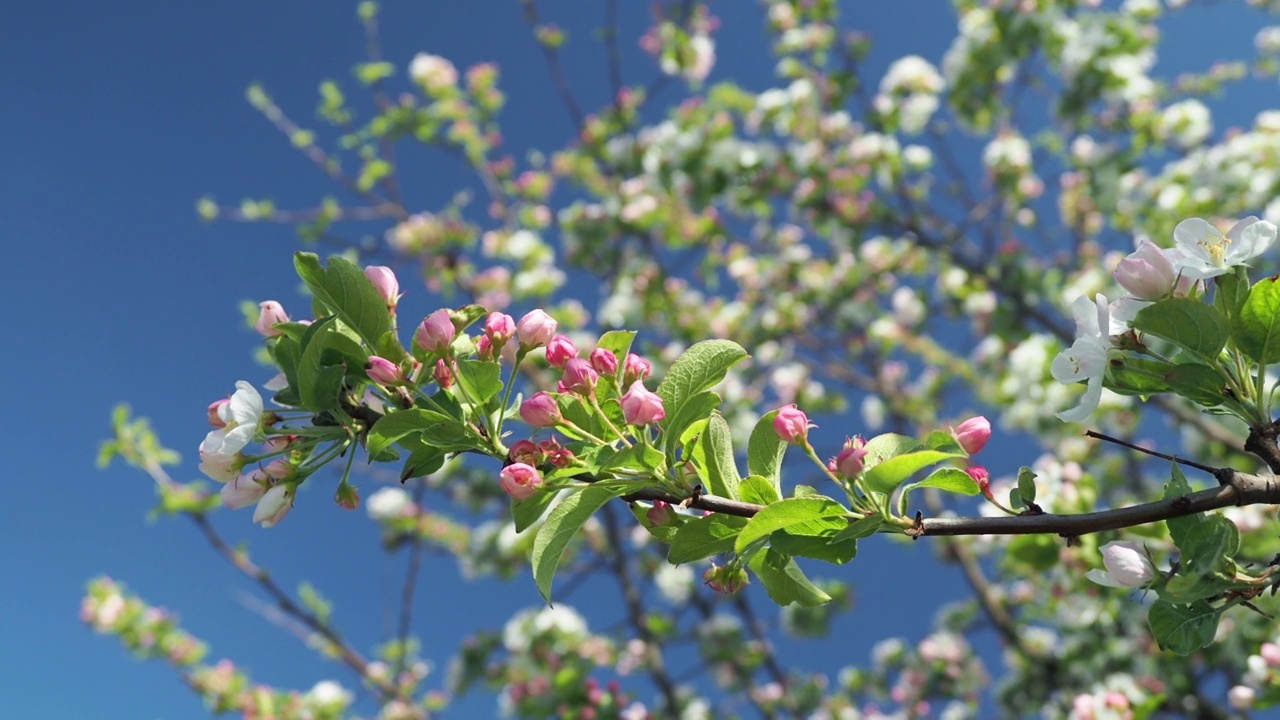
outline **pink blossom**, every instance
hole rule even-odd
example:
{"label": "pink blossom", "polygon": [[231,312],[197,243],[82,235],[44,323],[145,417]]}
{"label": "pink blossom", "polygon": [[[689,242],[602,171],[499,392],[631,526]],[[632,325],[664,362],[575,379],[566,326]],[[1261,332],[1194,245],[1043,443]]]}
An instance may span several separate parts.
{"label": "pink blossom", "polygon": [[388,309],[394,312],[400,297],[398,281],[394,273],[388,266],[367,266],[364,270],[364,274],[370,281],[383,299]]}
{"label": "pink blossom", "polygon": [[484,324],[484,331],[494,348],[500,348],[515,335],[516,326],[512,316],[499,312],[493,312],[488,315]]}
{"label": "pink blossom", "polygon": [[988,500],[995,501],[990,488],[989,472],[982,466],[972,466],[965,469],[965,471],[975,482],[978,486],[981,492]]}
{"label": "pink blossom", "polygon": [[517,500],[523,500],[532,496],[543,485],[543,479],[535,468],[525,463],[514,463],[503,468],[500,473],[500,486],[508,495]]}
{"label": "pink blossom", "polygon": [[415,337],[420,347],[428,352],[435,353],[443,353],[447,351],[455,336],[456,331],[447,309],[440,309],[425,318],[416,330]]}
{"label": "pink blossom", "polygon": [[384,358],[377,356],[370,356],[365,366],[366,373],[373,381],[383,385],[393,385],[404,381],[404,373],[398,365]]}
{"label": "pink blossom", "polygon": [[607,376],[615,376],[618,366],[618,358],[614,353],[604,348],[597,347],[589,354],[589,360],[592,366],[600,375]]}
{"label": "pink blossom", "polygon": [[209,405],[207,410],[208,414],[208,422],[211,427],[218,428],[226,428],[226,422],[220,417],[219,408],[229,403],[231,398],[224,398],[214,402]]}
{"label": "pink blossom", "polygon": [[649,377],[652,371],[652,366],[649,361],[633,353],[629,353],[625,361],[624,370],[623,384],[627,386],[636,381]]}
{"label": "pink blossom", "polygon": [[976,416],[961,423],[954,431],[954,435],[957,441],[969,455],[977,454],[987,443],[991,434],[991,427],[989,421],[983,416]]}
{"label": "pink blossom", "polygon": [[513,462],[536,466],[542,462],[542,453],[534,442],[528,439],[523,439],[515,443],[509,451],[509,457]]}
{"label": "pink blossom", "polygon": [[1168,253],[1147,239],[1143,239],[1136,250],[1120,262],[1114,273],[1115,280],[1136,299],[1152,301],[1158,300],[1170,293],[1178,279],[1172,262]]}
{"label": "pink blossom", "polygon": [[562,417],[557,403],[554,397],[545,392],[539,392],[522,403],[519,410],[521,417],[525,422],[534,427],[554,427],[562,422]]}
{"label": "pink blossom", "polygon": [[257,502],[265,493],[271,480],[261,469],[254,469],[225,484],[220,492],[221,499],[224,506],[231,510],[241,509]]}
{"label": "pink blossom", "polygon": [[864,442],[860,436],[856,436],[847,440],[839,454],[829,462],[828,469],[842,477],[848,479],[854,478],[861,473],[864,467],[864,459],[867,453]]}
{"label": "pink blossom", "polygon": [[625,422],[631,425],[646,425],[660,421],[665,418],[665,411],[661,397],[645,388],[642,381],[636,380],[621,398],[621,404]]}
{"label": "pink blossom", "polygon": [[546,357],[549,364],[559,369],[564,369],[565,364],[571,359],[576,358],[578,354],[578,350],[571,340],[566,335],[557,335],[551,339],[547,345],[546,353]]}
{"label": "pink blossom", "polygon": [[446,389],[450,388],[453,384],[453,375],[452,368],[442,359],[438,359],[433,372],[433,378],[440,387]]}
{"label": "pink blossom", "polygon": [[591,366],[587,360],[580,358],[573,358],[566,362],[562,378],[557,385],[560,392],[573,392],[583,395],[588,395],[593,392],[598,380],[598,374]]}
{"label": "pink blossom", "polygon": [[259,304],[260,314],[255,326],[256,330],[266,337],[276,337],[282,335],[282,331],[276,329],[273,325],[289,322],[288,317],[280,303],[276,301],[265,301]]}
{"label": "pink blossom", "polygon": [[669,503],[658,499],[646,513],[646,518],[653,526],[663,526],[671,524],[675,521],[675,512]]}
{"label": "pink blossom", "polygon": [[773,422],[773,428],[780,438],[789,443],[798,444],[807,444],[807,430],[812,426],[809,422],[806,414],[797,408],[794,403],[778,410]]}
{"label": "pink blossom", "polygon": [[530,349],[546,345],[554,336],[559,324],[549,315],[541,309],[535,309],[521,318],[516,328],[516,334],[523,349]]}

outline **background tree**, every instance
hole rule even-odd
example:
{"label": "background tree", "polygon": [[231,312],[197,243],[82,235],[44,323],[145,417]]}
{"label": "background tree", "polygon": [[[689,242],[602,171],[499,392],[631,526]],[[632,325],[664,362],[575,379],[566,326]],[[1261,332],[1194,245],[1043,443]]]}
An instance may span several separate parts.
{"label": "background tree", "polygon": [[[608,2],[601,40],[609,92],[594,102],[575,93],[560,58],[566,34],[529,2],[519,6],[545,54],[553,86],[577,133],[558,149],[515,153],[503,145],[502,84],[492,64],[462,70],[431,54],[392,64],[380,56],[375,6],[360,5],[369,56],[355,68],[374,110],[359,109],[336,81],[321,85],[320,130],[305,129],[256,85],[248,99],[345,193],[297,211],[263,200],[227,207],[203,199],[203,217],[296,224],[304,241],[394,265],[407,296],[397,310],[402,334],[432,309],[415,277],[445,305],[548,310],[583,348],[608,328],[640,329],[635,348],[663,371],[686,348],[711,336],[735,341],[753,356],[718,388],[731,433],[745,439],[762,411],[796,402],[821,426],[808,439],[825,456],[835,456],[845,436],[890,431],[921,437],[984,411],[999,423],[988,450],[992,495],[1003,501],[1021,463],[1037,472],[1034,502],[1050,514],[1075,514],[1158,499],[1169,464],[1080,437],[1080,427],[1053,416],[1075,404],[1078,392],[1049,380],[1050,361],[1075,339],[1066,310],[1077,297],[1115,291],[1111,272],[1140,235],[1168,247],[1177,222],[1192,216],[1232,220],[1254,212],[1276,222],[1280,115],[1267,110],[1216,132],[1204,97],[1261,78],[1274,90],[1276,32],[1265,28],[1256,35],[1256,55],[1167,78],[1153,75],[1164,14],[1204,10],[1131,2],[1115,8],[1031,3],[956,6],[959,33],[936,66],[918,55],[900,58],[879,78],[862,69],[874,45],[828,3],[767,5],[767,43],[777,59],[777,87],[742,87],[716,79],[717,18],[696,2],[657,8],[648,29],[622,27]],[[303,692],[254,685],[239,666],[205,659],[201,644],[111,580],[95,581],[84,604],[84,618],[141,654],[168,659],[213,709],[253,715],[423,717],[487,686],[518,716],[832,716],[857,713],[981,715],[997,704],[1005,713],[1223,715],[1270,702],[1275,626],[1263,612],[1231,611],[1213,643],[1189,656],[1159,651],[1146,627],[1144,598],[1085,581],[1113,535],[928,538],[942,561],[959,566],[972,594],[938,613],[932,633],[878,643],[869,661],[847,657],[837,667],[783,656],[796,638],[822,638],[850,602],[848,567],[808,567],[832,603],[774,611],[756,585],[728,595],[701,584],[702,567],[672,566],[620,503],[605,505],[559,573],[555,608],[538,609],[526,583],[530,609],[480,631],[464,644],[449,672],[428,676],[425,660],[449,657],[412,639],[420,558],[433,550],[455,555],[472,576],[515,577],[524,571],[532,536],[513,534],[495,463],[454,462],[420,480],[362,494],[390,549],[409,555],[399,618],[376,660],[339,634],[332,610],[315,589],[289,593],[225,539],[208,518],[218,501],[206,487],[175,481],[162,466],[171,459],[144,425],[120,413],[103,457],[120,454],[156,479],[163,513],[182,514],[269,597],[272,612],[359,676],[360,697],[328,684]],[[1114,436],[1250,473],[1264,466],[1244,449],[1248,430],[1173,398],[1105,393],[1088,422]],[[457,158],[475,175],[474,190],[430,209],[408,203],[407,152],[418,144]],[[1240,533],[1240,558],[1267,564],[1273,519],[1250,506],[1228,513]],[[865,588],[879,596],[929,594],[926,564]],[[620,46],[637,36],[658,67],[638,83],[622,67]],[[1163,524],[1128,530],[1165,561],[1173,547]],[[922,493],[927,515],[975,514],[973,503]],[[826,482],[798,463],[788,469],[787,484]],[[356,223],[374,223],[382,238],[351,240]],[[554,374],[533,369],[530,386],[554,386]],[[355,503],[344,481],[336,500]]]}

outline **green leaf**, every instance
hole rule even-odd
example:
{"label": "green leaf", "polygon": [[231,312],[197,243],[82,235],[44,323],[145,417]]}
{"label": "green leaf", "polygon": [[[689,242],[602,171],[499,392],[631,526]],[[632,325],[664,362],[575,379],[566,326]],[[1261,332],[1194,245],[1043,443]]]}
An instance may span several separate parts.
{"label": "green leaf", "polygon": [[942,468],[933,472],[922,481],[908,485],[904,489],[904,493],[920,488],[935,488],[948,492],[969,496],[977,495],[981,490],[970,474],[955,468]]}
{"label": "green leaf", "polygon": [[760,579],[771,599],[781,606],[785,606],[794,602],[806,607],[818,606],[830,601],[832,597],[811,583],[792,558],[773,549],[768,549],[754,555],[748,564]]}
{"label": "green leaf", "polygon": [[875,492],[890,493],[911,476],[922,469],[947,459],[965,457],[965,453],[943,452],[931,450],[923,450],[894,456],[865,471],[863,478],[868,489]]}
{"label": "green leaf", "polygon": [[857,540],[852,538],[837,541],[832,537],[821,537],[794,535],[781,530],[772,534],[769,541],[770,547],[786,555],[806,557],[836,564],[845,564],[857,556]]}
{"label": "green leaf", "polygon": [[1228,591],[1237,586],[1232,579],[1212,574],[1185,574],[1180,570],[1178,574],[1172,578],[1159,589],[1160,597],[1172,603],[1180,605],[1212,597]]}
{"label": "green leaf", "polygon": [[603,459],[596,473],[600,475],[610,474],[622,471],[658,474],[664,466],[665,458],[659,450],[648,444],[639,443],[624,448]]}
{"label": "green leaf", "polygon": [[1214,407],[1228,399],[1224,391],[1226,380],[1222,372],[1210,366],[1197,363],[1183,363],[1174,366],[1165,376],[1165,380],[1172,391],[1205,407]]}
{"label": "green leaf", "polygon": [[[676,416],[668,412],[667,418],[658,424],[663,437],[663,451],[669,457],[675,458],[688,428],[695,423],[706,420],[712,412],[719,406],[721,399],[717,394],[708,391],[696,395],[685,404]],[[689,451],[686,447],[682,455],[685,459],[689,459]]]}
{"label": "green leaf", "polygon": [[1238,348],[1249,358],[1263,366],[1280,361],[1280,287],[1275,278],[1267,278],[1256,283],[1249,292],[1248,296],[1231,328],[1231,335]]}
{"label": "green leaf", "polygon": [[1202,599],[1186,605],[1176,605],[1160,597],[1150,606],[1148,613],[1148,622],[1153,635],[1161,648],[1185,656],[1209,645],[1214,640],[1221,612]]}
{"label": "green leaf", "polygon": [[297,368],[300,398],[304,408],[318,412],[338,407],[338,395],[346,369],[340,365],[326,364],[324,356],[327,344],[333,335],[331,331],[337,318],[332,315],[319,320],[313,324],[304,337],[304,344]]}
{"label": "green leaf", "polygon": [[1125,395],[1147,396],[1170,391],[1166,378],[1172,367],[1170,363],[1125,354],[1123,358],[1110,364],[1107,369],[1107,382],[1105,386],[1112,391]]}
{"label": "green leaf", "polygon": [[442,467],[447,453],[433,447],[422,447],[412,451],[403,466],[400,478],[402,482],[414,477],[421,477],[435,472]]}
{"label": "green leaf", "polygon": [[1006,561],[1014,561],[1039,571],[1047,571],[1058,565],[1061,557],[1061,551],[1058,538],[1048,535],[1022,535],[1014,538],[1008,544],[1005,556]]}
{"label": "green leaf", "polygon": [[730,551],[734,546],[734,539],[747,523],[747,519],[718,513],[691,520],[683,524],[672,539],[668,557],[669,562],[677,565],[702,559]]}
{"label": "green leaf", "polygon": [[370,347],[376,347],[379,339],[391,329],[390,316],[385,302],[360,268],[341,256],[330,256],[327,269],[321,265],[317,256],[311,253],[299,252],[295,254],[295,268],[315,297],[336,314],[350,327],[355,330]]}
{"label": "green leaf", "polygon": [[1028,466],[1023,466],[1019,468],[1017,479],[1017,488],[1021,501],[1028,505],[1035,502],[1036,494],[1035,479],[1037,476]]}
{"label": "green leaf", "polygon": [[1248,269],[1244,266],[1237,266],[1233,273],[1216,277],[1214,281],[1214,307],[1233,323],[1237,320],[1241,308],[1248,298],[1250,290],[1250,283],[1248,275]]}
{"label": "green leaf", "polygon": [[880,515],[870,515],[857,520],[851,524],[845,529],[831,538],[831,542],[837,543],[851,539],[860,539],[875,534],[884,523],[884,518]]}
{"label": "green leaf", "polygon": [[887,433],[872,438],[866,442],[865,447],[867,453],[864,459],[864,467],[870,468],[890,458],[921,449],[922,445],[913,438],[893,433]]}
{"label": "green leaf", "polygon": [[751,475],[742,479],[739,486],[740,500],[761,505],[769,505],[780,501],[781,497],[777,488],[767,479],[758,475]]}
{"label": "green leaf", "polygon": [[474,360],[458,360],[455,364],[459,383],[466,393],[468,398],[483,407],[487,405],[489,401],[500,394],[504,387],[501,377],[501,368],[497,363]]}
{"label": "green leaf", "polygon": [[543,488],[526,499],[513,502],[511,507],[516,533],[522,532],[538,520],[557,496],[559,492]]}
{"label": "green leaf", "polygon": [[1141,332],[1165,339],[1200,359],[1211,361],[1216,359],[1226,344],[1229,334],[1228,321],[1219,311],[1200,301],[1187,298],[1169,298],[1152,304],[1140,310],[1131,325]]}
{"label": "green leaf", "polygon": [[704,441],[697,446],[705,454],[706,472],[706,488],[709,493],[736,500],[739,496],[738,487],[740,480],[736,466],[731,440],[731,431],[725,419],[716,411],[710,415]]}
{"label": "green leaf", "polygon": [[547,602],[551,603],[551,589],[555,572],[569,543],[583,525],[596,511],[613,498],[626,494],[628,490],[624,487],[599,487],[593,486],[568,496],[552,511],[539,530],[534,540],[531,557],[534,579],[541,595]]}
{"label": "green leaf", "polygon": [[924,439],[924,447],[931,450],[935,450],[943,452],[960,453],[967,454],[951,432],[940,430],[934,430]]}
{"label": "green leaf", "polygon": [[458,422],[452,418],[435,411],[417,408],[387,413],[371,427],[367,435],[367,445],[370,453],[376,455],[384,448],[411,434],[431,430],[437,432],[445,428],[457,429]]}
{"label": "green leaf", "polygon": [[787,445],[773,429],[772,423],[778,411],[774,410],[761,417],[754,427],[749,439],[747,455],[748,471],[750,475],[763,477],[773,485],[776,494],[780,495],[780,473],[782,462]]}
{"label": "green leaf", "polygon": [[692,346],[674,361],[656,391],[662,399],[668,417],[680,415],[686,403],[720,382],[725,376],[729,368],[749,355],[736,343],[725,340],[705,340]]}
{"label": "green leaf", "polygon": [[[1201,514],[1191,514],[1167,519],[1166,522],[1171,538],[1181,553],[1188,553],[1191,544],[1187,539],[1198,532],[1198,527],[1205,522],[1205,517]],[[1176,463],[1172,463],[1170,480],[1165,486],[1163,498],[1167,500],[1190,495],[1192,491],[1181,468]]]}
{"label": "green leaf", "polygon": [[738,536],[734,546],[735,551],[741,554],[754,542],[779,530],[786,530],[793,535],[816,536],[834,536],[848,526],[849,509],[834,500],[817,497],[785,499],[767,506],[751,518]]}

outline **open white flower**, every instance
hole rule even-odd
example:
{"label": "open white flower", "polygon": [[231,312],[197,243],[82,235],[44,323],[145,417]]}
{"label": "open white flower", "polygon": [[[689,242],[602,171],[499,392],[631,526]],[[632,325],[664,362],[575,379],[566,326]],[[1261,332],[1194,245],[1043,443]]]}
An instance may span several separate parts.
{"label": "open white flower", "polygon": [[1145,585],[1153,579],[1156,571],[1145,551],[1134,541],[1115,541],[1104,545],[1101,549],[1105,570],[1094,569],[1085,574],[1088,579],[1098,584],[1111,587],[1139,587]]}
{"label": "open white flower", "polygon": [[264,413],[263,401],[257,390],[249,382],[239,380],[236,384],[237,389],[228,402],[218,407],[218,416],[226,425],[209,433],[199,447],[202,455],[234,455],[245,447],[253,438],[258,429]]}
{"label": "open white flower", "polygon": [[1179,223],[1174,229],[1175,251],[1173,255],[1174,266],[1183,276],[1198,279],[1207,279],[1228,273],[1233,266],[1242,265],[1269,249],[1277,236],[1277,227],[1271,223],[1252,216],[1238,222],[1224,235],[1208,222],[1199,218],[1190,218]]}
{"label": "open white flower", "polygon": [[1051,374],[1059,383],[1070,384],[1087,381],[1086,393],[1075,408],[1057,413],[1059,418],[1067,422],[1080,422],[1089,416],[1097,407],[1101,399],[1102,383],[1106,372],[1110,345],[1111,320],[1107,298],[1099,293],[1093,302],[1082,296],[1073,302],[1072,309],[1076,321],[1078,337],[1071,347],[1061,352],[1051,364]]}

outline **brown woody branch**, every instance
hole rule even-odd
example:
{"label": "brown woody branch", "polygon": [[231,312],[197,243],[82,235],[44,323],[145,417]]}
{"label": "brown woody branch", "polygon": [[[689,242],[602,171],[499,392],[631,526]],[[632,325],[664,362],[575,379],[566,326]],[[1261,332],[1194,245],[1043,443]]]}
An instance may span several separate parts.
{"label": "brown woody branch", "polygon": [[[918,514],[915,526],[907,532],[914,537],[925,536],[1055,534],[1066,537],[1074,537],[1091,533],[1137,526],[1226,507],[1256,504],[1280,504],[1280,478],[1244,473],[1224,467],[1215,473],[1220,486],[1180,496],[1126,507],[1079,514],[1065,515],[1046,513],[993,517],[924,518]],[[686,507],[751,518],[765,506],[703,494],[682,498],[654,489],[646,489],[625,497],[629,501],[639,500],[650,501],[660,500],[674,504],[688,503]]]}

